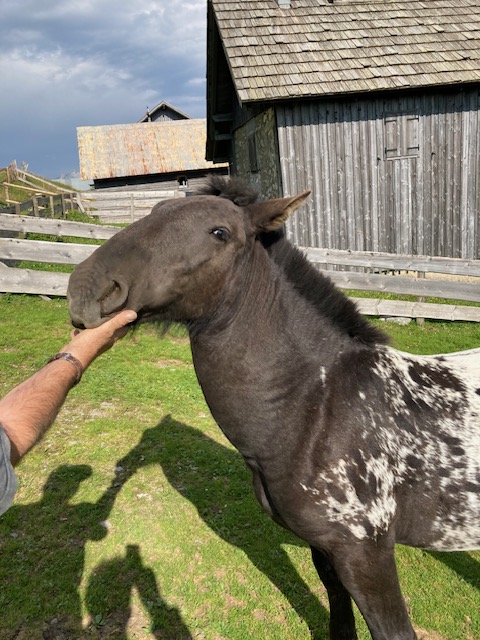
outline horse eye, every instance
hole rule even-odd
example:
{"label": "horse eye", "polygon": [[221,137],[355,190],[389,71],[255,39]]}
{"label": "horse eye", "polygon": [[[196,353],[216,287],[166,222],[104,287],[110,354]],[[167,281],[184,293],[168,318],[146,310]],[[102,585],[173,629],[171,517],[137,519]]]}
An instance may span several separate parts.
{"label": "horse eye", "polygon": [[219,240],[223,242],[227,241],[229,237],[229,233],[227,229],[223,228],[213,228],[210,233],[214,236]]}

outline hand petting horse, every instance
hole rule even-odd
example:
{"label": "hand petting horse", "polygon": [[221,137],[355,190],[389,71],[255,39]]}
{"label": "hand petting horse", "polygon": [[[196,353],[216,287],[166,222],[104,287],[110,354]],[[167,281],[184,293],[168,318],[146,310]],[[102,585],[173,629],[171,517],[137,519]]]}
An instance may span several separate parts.
{"label": "hand petting horse", "polygon": [[70,280],[68,295],[72,321],[76,327],[95,327],[125,307],[136,310],[140,321],[181,322],[188,326],[195,370],[213,417],[251,469],[255,493],[264,510],[278,523],[294,532],[311,546],[314,564],[329,594],[331,640],[353,640],[357,638],[351,600],[357,603],[374,640],[412,640],[416,638],[401,593],[394,558],[395,542],[438,551],[480,548],[480,349],[453,356],[415,357],[390,348],[384,335],[359,315],[356,306],[319,273],[279,231],[287,217],[300,207],[310,193],[258,203],[251,190],[242,188],[238,181],[216,178],[201,195],[161,202],[150,215],[122,230],[77,267]]}

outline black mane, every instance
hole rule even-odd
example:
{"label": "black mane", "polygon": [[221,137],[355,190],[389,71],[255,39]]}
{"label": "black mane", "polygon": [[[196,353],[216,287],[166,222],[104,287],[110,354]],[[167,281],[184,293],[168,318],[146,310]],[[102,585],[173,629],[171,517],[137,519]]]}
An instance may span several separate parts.
{"label": "black mane", "polygon": [[240,207],[244,207],[257,201],[259,196],[258,189],[248,185],[242,180],[236,177],[226,178],[223,176],[211,175],[206,183],[195,191],[195,195],[213,195],[231,200],[235,204]]}
{"label": "black mane", "polygon": [[271,232],[260,235],[260,240],[275,263],[281,267],[286,277],[299,293],[324,316],[328,317],[336,327],[357,341],[366,345],[385,344],[389,342],[388,336],[369,322],[359,311],[355,303],[338,289],[331,280],[316,269],[308,260],[303,253],[288,241],[282,232]]}
{"label": "black mane", "polygon": [[[389,343],[389,337],[369,322],[358,310],[354,302],[339,290],[330,279],[318,271],[298,249],[287,240],[283,231],[260,233],[259,239],[273,260],[283,271],[286,277],[299,293],[324,316],[328,317],[336,327],[360,343],[368,345]],[[258,191],[237,178],[228,179],[222,176],[211,176],[207,184],[196,193],[200,195],[215,195],[232,200],[238,207],[246,206],[258,200]]]}

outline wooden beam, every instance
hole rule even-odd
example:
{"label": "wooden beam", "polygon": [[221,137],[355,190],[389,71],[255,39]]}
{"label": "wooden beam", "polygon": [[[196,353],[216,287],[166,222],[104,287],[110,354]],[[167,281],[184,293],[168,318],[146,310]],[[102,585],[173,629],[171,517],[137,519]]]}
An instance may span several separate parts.
{"label": "wooden beam", "polygon": [[309,260],[320,265],[324,264],[367,268],[375,270],[396,271],[413,271],[459,275],[480,276],[480,260],[470,260],[428,256],[402,255],[383,253],[337,250],[320,248],[312,248],[298,247],[305,253]]}
{"label": "wooden beam", "polygon": [[480,322],[480,307],[471,307],[467,306],[417,302],[413,302],[394,300],[363,298],[352,298],[362,314],[383,317],[401,317],[414,318],[421,317],[440,320],[459,321],[467,321]]}
{"label": "wooden beam", "polygon": [[24,260],[36,262],[59,264],[77,264],[87,258],[97,249],[99,245],[80,244],[70,243],[41,241],[37,241],[14,238],[0,238],[0,260]]}
{"label": "wooden beam", "polygon": [[45,190],[45,189],[40,186],[36,187],[36,188],[29,186],[20,185],[6,182],[2,183],[8,187],[12,187],[16,189],[19,189],[40,194],[45,195],[58,195],[57,193]]}
{"label": "wooden beam", "polygon": [[59,236],[66,236],[81,237],[97,239],[108,239],[121,230],[117,227],[94,225],[94,224],[35,217],[0,213],[0,230],[4,230],[25,233],[29,232],[40,233]]}
{"label": "wooden beam", "polygon": [[0,292],[20,293],[49,295],[66,296],[69,274],[29,270],[30,269],[4,268],[0,272]]}
{"label": "wooden beam", "polygon": [[346,271],[325,271],[324,274],[330,278],[339,288],[377,292],[385,292],[404,295],[410,295],[476,302],[480,302],[480,287],[476,284],[456,281],[421,279],[389,275],[385,276],[381,275]]}

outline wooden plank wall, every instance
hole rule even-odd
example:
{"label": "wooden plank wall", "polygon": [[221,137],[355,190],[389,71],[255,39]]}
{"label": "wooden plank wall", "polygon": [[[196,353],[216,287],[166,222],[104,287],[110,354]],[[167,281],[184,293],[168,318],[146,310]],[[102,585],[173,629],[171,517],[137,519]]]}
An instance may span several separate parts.
{"label": "wooden plank wall", "polygon": [[279,149],[284,194],[293,194],[309,188],[313,191],[311,202],[288,223],[288,234],[298,245],[360,251],[381,251],[395,253],[446,256],[468,259],[480,259],[480,233],[478,212],[480,208],[480,93],[478,89],[448,94],[439,93],[398,98],[339,101],[315,101],[276,106]]}

